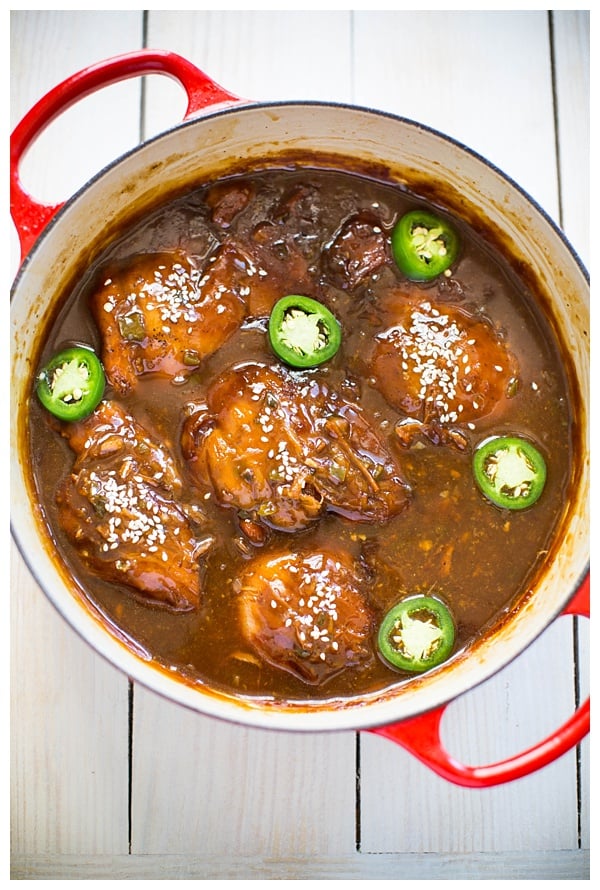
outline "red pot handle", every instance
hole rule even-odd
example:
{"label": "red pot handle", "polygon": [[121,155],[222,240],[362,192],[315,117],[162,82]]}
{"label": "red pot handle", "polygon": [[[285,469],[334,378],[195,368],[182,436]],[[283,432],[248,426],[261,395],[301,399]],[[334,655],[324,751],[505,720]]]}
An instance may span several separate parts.
{"label": "red pot handle", "polygon": [[[541,742],[519,754],[491,765],[475,767],[464,765],[453,758],[442,745],[440,734],[440,726],[447,704],[429,712],[396,724],[375,728],[370,731],[398,743],[441,777],[458,785],[475,788],[490,787],[528,775],[547,765],[565,753],[582,740],[590,731],[590,701],[589,696],[569,720],[555,732]],[[589,572],[576,594],[561,614],[589,617],[590,611]]]}
{"label": "red pot handle", "polygon": [[10,155],[11,214],[19,235],[22,260],[26,256],[36,239],[63,204],[47,205],[36,202],[22,187],[19,177],[19,165],[23,156],[32,143],[57,116],[79,100],[101,88],[132,77],[151,74],[162,74],[172,77],[180,83],[187,94],[188,104],[184,120],[206,107],[217,104],[239,102],[240,98],[224,89],[186,59],[169,51],[147,49],[113,57],[88,67],[68,78],[51,90],[36,103],[15,128],[11,136]]}

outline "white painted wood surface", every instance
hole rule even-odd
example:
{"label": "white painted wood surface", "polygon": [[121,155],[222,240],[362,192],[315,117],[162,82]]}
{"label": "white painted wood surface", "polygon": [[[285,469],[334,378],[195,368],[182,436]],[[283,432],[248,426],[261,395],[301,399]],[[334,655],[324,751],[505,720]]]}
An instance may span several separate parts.
{"label": "white painted wood surface", "polygon": [[[75,636],[45,599],[14,550],[11,575],[11,875],[18,879],[284,878],[581,879],[589,876],[589,742],[535,775],[485,791],[470,791],[445,783],[394,744],[368,734],[343,733],[300,736],[233,726],[187,712],[130,683]],[[589,256],[589,15],[586,11],[470,12],[13,11],[11,18],[11,125],[62,78],[100,59],[147,45],[181,52],[234,94],[257,99],[314,98],[366,105],[418,120],[466,143],[514,178],[564,229],[585,263]],[[574,641],[574,621],[562,618],[507,670],[452,704],[442,726],[449,749],[469,763],[486,763],[525,748],[555,728],[573,709],[575,681],[574,644],[580,645],[578,670],[587,693],[587,623],[578,621],[579,639]],[[119,84],[78,104],[45,132],[22,163],[22,178],[39,200],[61,201],[125,149],[181,119],[186,102],[176,83],[152,76],[143,95],[140,80]],[[12,272],[18,267],[17,241],[13,233]]]}

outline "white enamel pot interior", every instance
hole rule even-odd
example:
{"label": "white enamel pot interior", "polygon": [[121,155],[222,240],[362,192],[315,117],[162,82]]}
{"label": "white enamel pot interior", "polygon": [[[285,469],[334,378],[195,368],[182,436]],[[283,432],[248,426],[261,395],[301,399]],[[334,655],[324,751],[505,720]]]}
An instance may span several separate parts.
{"label": "white enamel pot interior", "polygon": [[[586,273],[561,233],[527,195],[483,159],[439,133],[394,116],[353,107],[319,103],[237,104],[189,120],[117,160],[68,201],[47,227],[26,258],[14,284],[12,304],[12,523],[14,537],[33,575],[60,613],[93,648],[132,678],[176,702],[206,714],[260,727],[313,731],[367,728],[404,720],[448,702],[490,677],[517,656],[559,615],[587,573],[588,553],[589,292]],[[295,155],[306,159],[309,153],[355,168],[357,161],[373,164],[409,187],[440,199],[447,209],[469,220],[485,219],[510,254],[535,278],[547,314],[562,343],[571,376],[578,415],[579,462],[557,540],[528,600],[481,642],[445,666],[389,693],[315,705],[263,703],[230,697],[183,682],[138,655],[105,629],[56,560],[41,522],[24,449],[32,368],[43,327],[61,293],[114,232],[162,198],[248,163],[260,164]]]}

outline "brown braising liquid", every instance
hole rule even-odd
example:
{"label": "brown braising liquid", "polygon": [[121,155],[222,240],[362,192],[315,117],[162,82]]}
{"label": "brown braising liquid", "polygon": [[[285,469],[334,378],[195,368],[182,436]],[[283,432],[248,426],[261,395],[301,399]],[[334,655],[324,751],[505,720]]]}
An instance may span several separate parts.
{"label": "brown braising liquid", "polygon": [[[572,418],[559,349],[527,288],[497,255],[460,221],[455,221],[464,247],[453,274],[428,285],[409,285],[390,261],[353,288],[344,288],[330,273],[323,258],[343,222],[358,212],[375,215],[387,236],[396,218],[419,202],[393,185],[335,171],[275,170],[246,177],[254,196],[225,223],[215,220],[208,189],[200,189],[161,208],[119,239],[96,262],[70,294],[48,334],[42,361],[71,341],[102,347],[87,301],[109,263],[143,252],[183,249],[201,269],[218,244],[235,237],[242,244],[262,226],[273,224],[273,209],[286,205],[286,197],[304,189],[302,201],[287,218],[281,212],[275,221],[307,260],[315,295],[335,313],[343,329],[342,347],[336,357],[323,367],[303,373],[305,382],[317,376],[332,389],[350,392],[392,447],[413,494],[409,507],[383,524],[358,522],[328,512],[308,528],[293,533],[271,530],[260,552],[292,547],[304,554],[320,548],[345,549],[368,569],[365,596],[378,620],[403,594],[433,591],[445,599],[457,622],[457,649],[467,646],[523,595],[550,545],[562,508],[570,476]],[[376,625],[373,629],[373,656],[360,668],[345,670],[318,688],[256,658],[240,633],[237,617],[235,580],[252,559],[254,545],[242,536],[236,509],[222,506],[192,483],[181,450],[180,437],[186,404],[202,402],[209,384],[226,369],[244,362],[277,363],[266,337],[266,316],[248,316],[237,332],[182,383],[151,375],[141,376],[135,392],[116,398],[139,420],[163,438],[181,468],[185,500],[200,503],[216,544],[202,560],[202,595],[199,609],[177,613],[146,603],[129,590],[89,573],[58,524],[54,494],[59,480],[70,472],[75,457],[33,395],[31,401],[30,446],[34,476],[49,529],[60,555],[108,623],[167,668],[173,667],[191,680],[230,692],[284,700],[353,696],[411,679],[385,666],[376,650]],[[433,300],[481,312],[503,336],[519,366],[518,383],[503,412],[479,419],[473,428],[458,425],[466,448],[458,448],[419,436],[409,445],[400,445],[393,432],[401,414],[378,392],[365,361],[382,326],[378,305],[390,287],[420,288]],[[489,505],[476,488],[471,471],[471,448],[491,434],[515,434],[531,438],[542,450],[549,468],[546,490],[533,509],[512,513]],[[289,292],[283,279],[277,283],[282,296]]]}

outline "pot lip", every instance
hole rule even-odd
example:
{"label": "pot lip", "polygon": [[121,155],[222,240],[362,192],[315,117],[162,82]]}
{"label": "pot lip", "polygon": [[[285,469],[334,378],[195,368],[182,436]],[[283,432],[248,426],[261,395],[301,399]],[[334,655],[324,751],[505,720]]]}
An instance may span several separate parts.
{"label": "pot lip", "polygon": [[[195,688],[157,668],[152,662],[147,663],[104,629],[104,640],[97,634],[88,634],[85,622],[94,623],[95,619],[83,603],[74,603],[85,615],[84,623],[71,620],[70,605],[59,602],[55,596],[46,593],[46,597],[77,634],[103,658],[122,673],[159,695],[198,713],[257,728],[311,732],[369,729],[402,721],[447,704],[491,678],[525,651],[558,616],[577,590],[581,578],[556,607],[509,656],[501,658],[491,666],[480,663],[476,678],[465,684],[463,679],[462,688],[451,691],[442,683],[425,703],[415,708],[408,707],[408,713],[394,717],[393,710],[403,710],[393,695],[384,701],[356,702],[347,707],[298,710],[256,705],[241,699],[223,697],[209,689]],[[70,207],[104,176],[121,163],[151,145],[170,138],[182,129],[223,117],[267,110],[305,107],[342,110],[385,118],[429,134],[457,148],[478,161],[520,194],[539,215],[565,247],[589,286],[589,273],[562,230],[531,196],[505,173],[485,158],[456,139],[428,126],[392,113],[347,103],[305,100],[256,102],[205,111],[174,125],[128,150],[100,170],[68,198],[38,237],[20,266],[11,289],[11,300],[45,238],[61,220]],[[46,592],[47,586],[43,575],[27,556],[25,538],[21,539],[16,523],[11,519],[11,534],[28,568],[41,588]],[[586,569],[582,570],[581,577],[589,570],[589,561]],[[120,648],[122,657],[114,658]]]}
{"label": "pot lip", "polygon": [[264,110],[306,107],[312,109],[333,109],[370,115],[384,118],[429,134],[457,148],[486,167],[524,198],[544,220],[563,243],[574,260],[589,286],[590,282],[589,271],[562,229],[535,199],[508,174],[481,154],[461,141],[435,128],[389,111],[343,102],[320,100],[290,100],[250,101],[240,100],[240,104],[200,111],[191,117],[173,125],[132,147],[104,166],[81,186],[65,201],[40,234],[20,265],[11,288],[11,298],[34,256],[40,243],[59,222],[70,206],[86,194],[89,188],[115,167],[144,149],[172,136],[181,130],[218,118]]}

